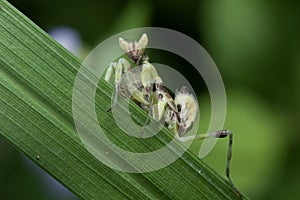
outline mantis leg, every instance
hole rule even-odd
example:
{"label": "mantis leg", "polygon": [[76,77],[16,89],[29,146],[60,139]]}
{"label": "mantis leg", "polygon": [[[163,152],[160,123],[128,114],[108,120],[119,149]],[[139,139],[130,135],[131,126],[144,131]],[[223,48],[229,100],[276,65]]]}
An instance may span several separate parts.
{"label": "mantis leg", "polygon": [[109,66],[107,70],[106,69],[105,77],[106,78],[104,78],[106,82],[109,82],[111,78],[115,68],[116,64],[116,62],[112,62]]}
{"label": "mantis leg", "polygon": [[165,112],[166,102],[166,101],[161,98],[163,97],[159,97],[159,93],[157,89],[157,84],[154,83],[149,86],[146,86],[149,88],[145,90],[150,93],[149,95],[148,112],[148,116],[143,126],[141,132],[141,136],[143,133],[144,129],[150,118],[151,116],[155,121],[159,122],[162,121],[164,112]]}
{"label": "mantis leg", "polygon": [[170,97],[166,99],[166,92],[162,90],[163,89],[158,86],[162,86],[162,80],[158,74],[154,66],[147,61],[145,61],[142,66],[142,70],[140,79],[142,84],[144,88],[148,88],[150,95],[150,100],[149,113],[153,118],[154,120],[159,121],[161,120],[165,109],[166,104],[167,104]]}
{"label": "mantis leg", "polygon": [[114,70],[115,74],[115,93],[114,100],[112,106],[106,111],[110,112],[115,105],[116,105],[119,91],[119,84],[122,78],[122,76],[124,73],[126,74],[130,68],[131,67],[128,61],[127,62],[124,58],[120,58],[117,63],[114,62],[110,64],[110,65],[106,72],[105,77],[105,79],[108,83],[110,79]]}
{"label": "mantis leg", "polygon": [[143,64],[143,68],[141,74],[141,81],[144,87],[146,87],[154,83],[157,84],[162,84],[162,80],[159,76],[154,66],[148,62],[147,62]]}
{"label": "mantis leg", "polygon": [[230,166],[232,155],[232,151],[233,135],[231,131],[229,130],[220,130],[215,132],[204,134],[198,134],[194,136],[192,136],[178,137],[179,140],[183,142],[185,142],[199,140],[207,138],[223,138],[227,136],[229,136],[229,140],[227,157],[226,170],[226,176],[228,180],[230,185],[239,196],[242,197],[242,195],[233,183],[233,182],[230,176]]}

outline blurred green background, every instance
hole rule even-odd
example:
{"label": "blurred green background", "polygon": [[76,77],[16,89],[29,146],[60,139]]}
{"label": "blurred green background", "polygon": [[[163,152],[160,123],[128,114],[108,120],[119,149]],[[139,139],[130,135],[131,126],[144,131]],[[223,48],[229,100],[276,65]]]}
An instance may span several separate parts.
{"label": "blurred green background", "polygon": [[[217,65],[222,75],[226,88],[228,105],[227,110],[226,128],[230,129],[235,133],[234,138],[232,169],[232,177],[238,188],[252,199],[300,199],[300,193],[300,153],[300,129],[299,125],[300,111],[300,96],[299,92],[300,80],[300,1],[274,1],[270,2],[255,0],[249,1],[217,0],[164,1],[104,1],[88,0],[84,1],[32,0],[8,0],[17,8],[47,32],[55,31],[57,27],[69,27],[77,33],[75,39],[77,44],[75,53],[82,59],[96,45],[110,35],[133,28],[145,26],[155,26],[173,29],[181,32],[191,37],[200,43],[209,53]],[[56,183],[31,162],[0,138],[0,199],[76,199],[73,195]],[[215,170],[224,175],[226,160],[227,140],[220,140],[212,151],[204,160]],[[197,84],[197,79],[190,80],[199,94],[199,100],[201,112],[201,124],[204,128],[209,120],[210,101],[203,83]],[[197,141],[191,148],[197,154],[200,145]],[[157,62],[175,62],[166,60],[155,60],[155,54],[152,59]]]}

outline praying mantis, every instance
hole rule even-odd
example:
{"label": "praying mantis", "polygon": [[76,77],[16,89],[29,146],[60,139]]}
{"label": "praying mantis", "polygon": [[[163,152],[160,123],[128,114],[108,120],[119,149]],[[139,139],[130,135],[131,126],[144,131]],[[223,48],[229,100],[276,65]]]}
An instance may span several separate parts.
{"label": "praying mantis", "polygon": [[171,96],[165,86],[155,67],[150,63],[149,58],[145,52],[148,42],[148,37],[145,32],[138,41],[128,41],[122,38],[119,38],[119,46],[126,54],[129,60],[138,66],[141,66],[141,70],[138,71],[134,70],[129,61],[124,58],[120,58],[117,62],[112,62],[107,69],[104,77],[105,81],[109,82],[114,74],[115,96],[112,106],[108,111],[110,111],[117,102],[118,95],[129,97],[148,113],[150,117],[157,121],[161,121],[163,120],[167,127],[180,142],[185,142],[209,138],[224,138],[229,136],[229,143],[227,156],[226,173],[229,183],[236,193],[242,198],[242,195],[233,183],[230,177],[230,164],[232,152],[233,133],[229,130],[220,130],[210,133],[202,134],[198,134],[190,136],[184,136],[186,133],[192,126],[198,111],[198,103],[195,97],[189,93],[187,87],[183,86],[180,90],[175,93],[174,100]]}

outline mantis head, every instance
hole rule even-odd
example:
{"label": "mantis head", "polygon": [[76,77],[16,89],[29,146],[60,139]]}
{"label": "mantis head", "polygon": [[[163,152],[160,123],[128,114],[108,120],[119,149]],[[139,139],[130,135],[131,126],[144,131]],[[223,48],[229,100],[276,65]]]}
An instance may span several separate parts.
{"label": "mantis head", "polygon": [[124,38],[119,38],[119,45],[121,49],[125,52],[126,52],[127,56],[131,59],[136,63],[141,60],[141,59],[144,55],[145,49],[148,43],[148,38],[146,33],[144,33],[138,42],[136,41],[129,42],[123,39]]}

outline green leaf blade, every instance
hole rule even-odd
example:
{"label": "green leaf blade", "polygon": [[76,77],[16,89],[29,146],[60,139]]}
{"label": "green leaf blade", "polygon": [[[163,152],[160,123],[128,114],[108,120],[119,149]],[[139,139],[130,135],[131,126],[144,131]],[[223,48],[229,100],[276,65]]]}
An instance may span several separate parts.
{"label": "green leaf blade", "polygon": [[[45,33],[24,16],[5,1],[0,0],[0,89],[1,93],[0,100],[1,111],[0,120],[0,135],[38,164],[82,199],[195,199],[237,199],[237,195],[232,190],[227,183],[195,156],[188,151],[176,161],[169,166],[153,172],[138,174],[132,174],[114,170],[108,167],[99,161],[88,152],[82,143],[76,131],[72,114],[72,97],[74,81],[78,70],[81,65],[80,61],[54,41]],[[101,80],[96,96],[96,104],[98,119],[105,130],[111,134],[111,139],[119,146],[132,151],[150,151],[166,144],[173,136],[165,129],[156,137],[142,141],[138,139],[129,137],[117,128],[111,115],[105,111],[110,105],[111,87]],[[147,115],[133,104],[134,116],[140,122]],[[152,163],[145,163],[146,166]]]}

